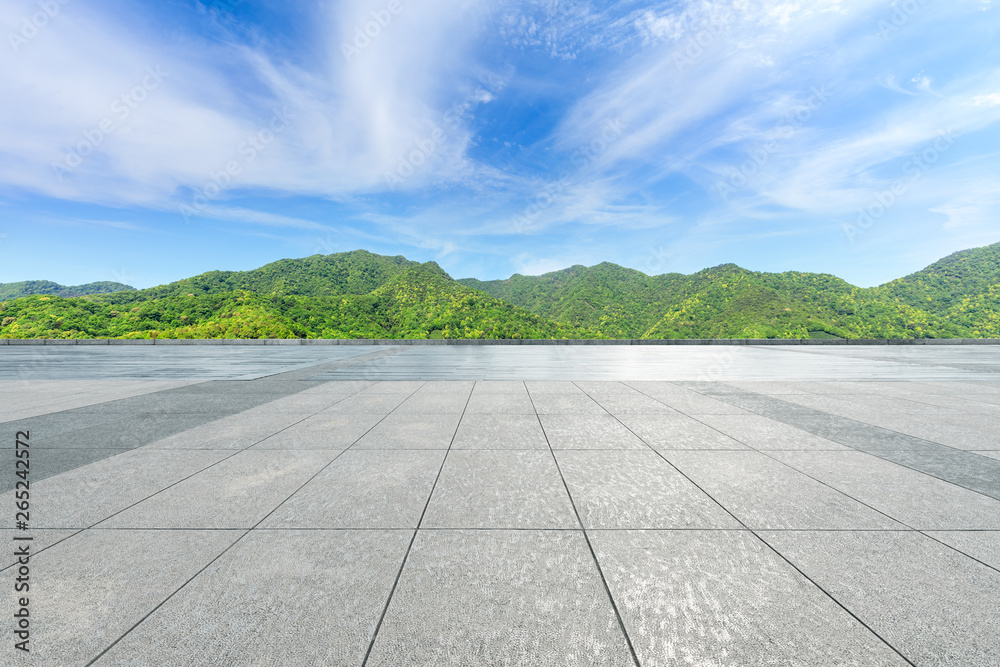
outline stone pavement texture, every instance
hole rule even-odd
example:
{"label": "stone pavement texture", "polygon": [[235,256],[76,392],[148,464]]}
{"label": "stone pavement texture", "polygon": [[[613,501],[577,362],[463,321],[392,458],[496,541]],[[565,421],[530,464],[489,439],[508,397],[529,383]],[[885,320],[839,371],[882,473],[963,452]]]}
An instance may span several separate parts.
{"label": "stone pavement texture", "polygon": [[[990,347],[426,347],[372,346],[269,348],[245,346],[109,347],[0,347],[0,426],[3,469],[0,522],[3,635],[0,664],[23,665],[904,665],[996,666],[1000,658],[1000,347]],[[30,537],[30,655],[14,650],[15,537]],[[15,530],[15,432],[30,432],[30,530]]]}

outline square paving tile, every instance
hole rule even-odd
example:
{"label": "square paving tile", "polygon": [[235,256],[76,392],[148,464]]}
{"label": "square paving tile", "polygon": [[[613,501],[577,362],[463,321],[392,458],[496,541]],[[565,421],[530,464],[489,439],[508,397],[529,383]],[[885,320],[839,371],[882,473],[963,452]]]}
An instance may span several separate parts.
{"label": "square paving tile", "polygon": [[1000,663],[1000,607],[995,603],[1000,597],[1000,573],[919,533],[913,532],[859,532],[767,531],[760,535],[803,572],[916,665],[962,665],[986,667]]}
{"label": "square paving tile", "polygon": [[418,392],[408,398],[395,410],[395,414],[408,413],[418,414],[433,413],[439,414],[446,413],[460,414],[464,412],[470,395],[467,390],[460,392]]}
{"label": "square paving tile", "polygon": [[526,381],[525,384],[529,393],[533,398],[539,395],[546,394],[561,394],[582,395],[585,393],[572,382],[558,381]]}
{"label": "square paving tile", "polygon": [[575,531],[420,531],[418,534],[368,661],[368,666],[431,665],[634,665],[632,657],[582,533]]}
{"label": "square paving tile", "polygon": [[304,394],[300,392],[294,394],[280,397],[250,409],[248,412],[256,412],[261,414],[282,415],[290,416],[298,415],[302,418],[329,408],[352,395],[353,394]]}
{"label": "square paving tile", "polygon": [[466,413],[462,418],[452,446],[453,449],[541,449],[548,450],[549,446],[537,415],[487,415]]}
{"label": "square paving tile", "polygon": [[262,414],[254,410],[211,421],[152,442],[145,447],[161,449],[242,449],[253,445],[307,418],[308,414],[295,413],[291,414],[274,413]]}
{"label": "square paving tile", "polygon": [[299,490],[262,523],[263,528],[416,528],[445,455],[443,450],[348,450]]}
{"label": "square paving tile", "polygon": [[257,443],[252,449],[262,450],[326,449],[335,450],[348,448],[383,419],[386,415],[357,413],[352,414],[324,412],[300,421]]}
{"label": "square paving tile", "polygon": [[[5,641],[0,651],[0,661],[10,665],[20,664],[58,667],[87,664],[240,537],[241,531],[184,530],[180,531],[138,530],[124,531],[91,529],[79,533],[36,556],[31,562],[36,576],[30,584],[31,650],[29,659],[14,649],[12,641]],[[1,598],[8,609],[13,610],[11,595],[6,594]]]}
{"label": "square paving tile", "polygon": [[321,382],[308,388],[299,393],[305,394],[330,393],[344,395],[351,395],[359,392],[371,386],[375,382],[367,381],[359,381],[342,380],[334,382]]}
{"label": "square paving tile", "polygon": [[[30,482],[35,483],[56,475],[130,451],[130,449],[78,448],[57,449],[53,448],[34,449],[30,457]],[[0,468],[0,490],[7,491],[14,489],[16,480],[14,467],[6,464]],[[10,448],[0,450],[0,456],[8,457],[12,456]],[[6,519],[0,514],[0,525],[10,525],[3,523]]]}
{"label": "square paving tile", "polygon": [[664,451],[664,456],[678,467],[687,476],[750,528],[795,529],[905,529],[903,525],[849,497],[793,469],[758,452],[702,452]]}
{"label": "square paving tile", "polygon": [[1000,501],[862,452],[773,452],[774,457],[802,472],[913,528],[924,530],[973,529],[987,529],[1000,530]]}
{"label": "square paving tile", "polygon": [[48,434],[42,429],[31,428],[32,447],[36,450],[46,448],[60,449],[81,448],[108,448],[131,449],[201,425],[214,420],[207,414],[179,414],[173,415],[149,413],[120,414],[106,413],[101,415],[107,421],[81,429],[54,434]]}
{"label": "square paving tile", "polygon": [[930,536],[1000,571],[1000,531],[924,531]]}
{"label": "square paving tile", "polygon": [[[4,540],[4,544],[10,547],[0,559],[0,570],[18,563],[19,557],[15,552],[25,542],[30,542],[29,551],[32,556],[77,533],[78,529],[43,529],[37,528],[27,531],[15,530],[11,528],[0,528],[0,540]],[[30,541],[22,539],[16,542],[15,538],[22,538],[31,537]],[[13,589],[13,582],[11,582],[9,591]],[[0,574],[0,578],[6,575]],[[8,591],[4,590],[5,596]]]}
{"label": "square paving tile", "polygon": [[319,414],[324,415],[333,413],[342,414],[351,414],[362,413],[386,415],[393,411],[408,398],[409,393],[401,392],[399,393],[382,393],[358,394],[350,396],[334,404]]}
{"label": "square paving tile", "polygon": [[760,450],[832,450],[849,451],[849,447],[772,419],[758,415],[702,415],[698,419],[705,424],[753,448]]}
{"label": "square paving tile", "polygon": [[629,386],[663,403],[681,413],[691,415],[714,414],[746,414],[745,410],[725,402],[679,386],[674,383],[637,381],[628,383]]}
{"label": "square paving tile", "polygon": [[941,422],[957,426],[972,428],[995,437],[1000,437],[1000,414],[987,414],[983,415],[969,414],[956,414],[958,415],[940,416]]}
{"label": "square paving tile", "polygon": [[444,414],[392,413],[355,443],[354,449],[448,449],[455,435],[461,415],[452,413]]}
{"label": "square paving tile", "polygon": [[587,528],[738,528],[740,524],[707,495],[684,477],[653,451],[583,451],[559,450],[556,456],[583,524]]}
{"label": "square paving tile", "polygon": [[523,391],[523,384],[521,393],[513,392],[482,392],[478,390],[479,385],[477,383],[477,390],[473,392],[465,411],[469,414],[517,414],[528,415],[535,414],[535,409],[526,391]]}
{"label": "square paving tile", "polygon": [[423,387],[426,383],[422,381],[383,381],[376,382],[361,390],[361,394],[403,394],[408,396]]}
{"label": "square paving tile", "polygon": [[[209,467],[231,454],[222,450],[168,451],[140,448],[119,453],[115,456],[69,470],[53,477],[30,482],[32,526],[36,528],[86,528],[145,499],[161,490]],[[11,508],[14,502],[14,490],[0,495],[0,501]],[[12,527],[13,514],[0,518],[3,526]]]}
{"label": "square paving tile", "polygon": [[250,528],[276,508],[340,453],[336,451],[260,451],[244,450],[218,464],[159,493],[99,524],[100,528]]}
{"label": "square paving tile", "polygon": [[616,395],[596,398],[599,404],[610,413],[618,416],[631,415],[681,415],[677,410],[638,392],[626,395]]}
{"label": "square paving tile", "polygon": [[610,415],[540,415],[540,419],[546,436],[553,449],[648,449],[645,443],[629,430],[617,419]]}
{"label": "square paving tile", "polygon": [[1000,437],[976,429],[944,423],[931,416],[905,415],[892,415],[871,420],[867,423],[876,423],[881,427],[918,438],[960,449],[966,450],[987,449],[1000,446]]}
{"label": "square paving tile", "polygon": [[672,415],[646,414],[624,414],[619,416],[620,421],[641,438],[646,443],[657,450],[680,449],[700,450],[704,449],[743,450],[748,449],[747,445],[691,417],[676,413]]}
{"label": "square paving tile", "polygon": [[596,531],[590,533],[594,549],[640,660],[643,666],[703,665],[906,665],[906,661],[748,531]]}
{"label": "square paving tile", "polygon": [[591,398],[582,394],[565,394],[543,393],[531,398],[536,414],[576,414],[605,415],[609,413]]}
{"label": "square paving tile", "polygon": [[494,395],[492,396],[505,395],[512,395],[521,396],[527,394],[527,389],[524,382],[520,381],[480,381],[475,383],[473,391],[473,396]]}
{"label": "square paving tile", "polygon": [[452,450],[448,455],[422,525],[427,528],[578,528],[579,524],[551,452],[536,450]]}
{"label": "square paving tile", "polygon": [[[756,346],[596,345],[327,346],[305,345],[121,346],[119,350],[39,347],[47,363],[33,379],[30,350],[0,343],[0,416],[4,428],[32,430],[32,577],[37,579],[36,655],[26,661],[0,650],[0,664],[83,665],[108,648],[97,664],[361,664],[372,641],[369,665],[552,665],[634,664],[613,600],[643,665],[889,665],[901,662],[886,641],[918,665],[997,665],[1000,532],[1000,357],[995,346]],[[11,558],[0,562],[0,605],[11,610]],[[380,358],[333,366],[329,362],[372,351]],[[0,537],[12,544],[11,513],[0,519]],[[0,465],[0,479],[12,485],[11,468]],[[9,437],[0,443],[0,456],[13,454]],[[14,501],[0,486],[0,504]]]}
{"label": "square paving tile", "polygon": [[232,665],[361,665],[413,531],[254,531],[250,533],[135,629],[100,660],[101,665],[157,664],[162,665],[203,664]]}

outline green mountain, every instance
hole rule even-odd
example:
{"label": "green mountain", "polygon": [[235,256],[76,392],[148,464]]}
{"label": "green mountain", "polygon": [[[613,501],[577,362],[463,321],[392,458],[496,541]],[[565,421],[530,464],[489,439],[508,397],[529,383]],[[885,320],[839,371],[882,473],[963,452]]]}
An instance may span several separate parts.
{"label": "green mountain", "polygon": [[576,266],[538,276],[525,276],[517,274],[506,280],[484,281],[473,279],[459,279],[460,283],[484,292],[552,320],[580,327],[598,329],[613,338],[641,338],[658,320],[660,316],[679,295],[680,281],[687,277],[680,274],[652,276],[610,263],[603,263],[592,267]]}
{"label": "green mountain", "polygon": [[797,338],[809,337],[878,338],[959,337],[1000,337],[1000,243],[956,253],[912,275],[875,288],[861,289],[831,275],[796,272],[766,273],[748,271],[730,263],[687,275],[673,273],[653,276],[605,262],[592,267],[575,266],[540,276],[515,275],[506,280],[482,281],[467,278],[458,281],[565,325],[595,330],[613,338]]}
{"label": "green mountain", "polygon": [[1000,337],[1000,243],[988,246],[956,252],[915,273],[877,287],[873,291],[882,297],[932,313],[962,330],[968,337]]}
{"label": "green mountain", "polygon": [[963,300],[972,296],[988,293],[990,289],[1000,285],[1000,243],[989,246],[959,251],[942,259],[919,271],[876,288],[880,293],[908,304],[941,315],[946,315]]}
{"label": "green mountain", "polygon": [[[420,338],[567,338],[581,335],[572,328],[560,325],[455,282],[433,262],[423,264],[361,252],[283,261],[249,272],[213,272],[149,290],[78,298],[35,296],[5,301],[0,305],[0,337],[35,338]],[[326,271],[329,282],[308,273],[317,266]],[[366,293],[356,293],[370,285],[377,285]],[[248,286],[256,286],[260,291],[247,290]]]}
{"label": "green mountain", "polygon": [[360,251],[279,261],[251,271],[234,272],[215,271],[150,289],[91,293],[81,296],[12,292],[0,302],[0,337],[91,338],[96,337],[231,338],[845,338],[1000,337],[1000,244],[953,254],[910,276],[870,289],[857,288],[832,275],[796,272],[761,273],[726,264],[688,275],[675,273],[653,276],[605,262],[592,267],[575,266],[540,276],[516,275],[499,281],[453,280],[435,262],[422,263]]}
{"label": "green mountain", "polygon": [[363,250],[322,256],[316,255],[299,259],[283,259],[250,271],[213,271],[172,283],[139,291],[131,295],[132,299],[158,298],[186,294],[202,295],[236,291],[303,296],[324,296],[368,294],[408,269],[420,265],[401,256],[390,257],[377,255]]}
{"label": "green mountain", "polygon": [[130,286],[116,282],[103,281],[74,286],[66,286],[50,281],[25,281],[13,283],[0,283],[0,300],[4,300],[33,295],[48,295],[64,297],[73,297],[122,291],[135,290]]}

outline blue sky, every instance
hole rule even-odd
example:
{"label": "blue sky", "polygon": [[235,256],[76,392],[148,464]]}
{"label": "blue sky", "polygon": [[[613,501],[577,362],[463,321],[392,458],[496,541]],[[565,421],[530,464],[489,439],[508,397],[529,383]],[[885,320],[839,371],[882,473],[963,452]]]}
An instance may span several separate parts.
{"label": "blue sky", "polygon": [[650,273],[689,272],[727,262],[762,271],[802,270],[833,273],[864,287],[905,275],[955,250],[1000,242],[1000,6],[990,0],[773,0],[744,0],[601,3],[377,0],[350,2],[0,0],[0,95],[0,282],[43,278],[69,284],[115,279],[143,288],[215,269],[249,269],[278,259],[358,249],[437,262],[454,277],[498,278],[608,260]]}

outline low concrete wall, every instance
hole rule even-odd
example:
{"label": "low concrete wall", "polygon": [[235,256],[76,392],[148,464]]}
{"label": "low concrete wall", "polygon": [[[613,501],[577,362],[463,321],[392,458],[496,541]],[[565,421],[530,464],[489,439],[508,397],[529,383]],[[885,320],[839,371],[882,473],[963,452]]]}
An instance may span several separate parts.
{"label": "low concrete wall", "polygon": [[377,339],[0,339],[0,345],[264,345],[479,345],[714,345],[945,345],[1000,345],[1000,339],[851,339],[845,340],[823,339],[692,339],[646,340],[633,339],[619,340],[500,340],[487,339],[420,340]]}

